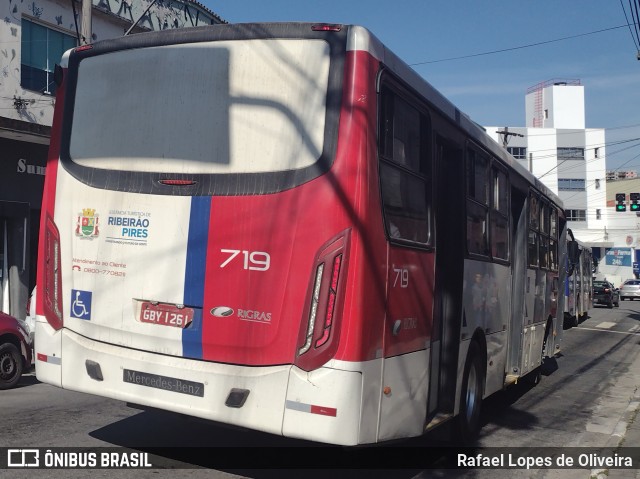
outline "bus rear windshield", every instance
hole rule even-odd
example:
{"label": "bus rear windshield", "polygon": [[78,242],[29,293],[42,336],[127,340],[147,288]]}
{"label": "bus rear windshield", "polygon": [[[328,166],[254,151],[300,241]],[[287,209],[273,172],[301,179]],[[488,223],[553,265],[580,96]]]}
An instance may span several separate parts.
{"label": "bus rear windshield", "polygon": [[69,157],[75,164],[85,167],[119,171],[197,174],[258,173],[297,170],[309,167],[318,161],[323,151],[331,48],[324,40],[280,39],[252,39],[241,41],[224,41],[182,44],[115,51],[83,59],[79,64],[69,144]]}

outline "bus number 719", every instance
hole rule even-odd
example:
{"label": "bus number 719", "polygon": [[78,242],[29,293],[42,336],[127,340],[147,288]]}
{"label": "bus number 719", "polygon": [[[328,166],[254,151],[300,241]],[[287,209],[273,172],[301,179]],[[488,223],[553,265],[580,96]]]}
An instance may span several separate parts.
{"label": "bus number 719", "polygon": [[402,288],[407,288],[409,285],[409,270],[402,268],[395,268],[394,266],[393,270],[395,274],[395,278],[394,282],[393,287],[399,286]]}
{"label": "bus number 719", "polygon": [[242,254],[244,259],[243,264],[243,270],[267,271],[270,267],[270,255],[265,252],[251,252],[244,250],[221,249],[221,252],[229,254],[229,256],[220,266],[220,268],[224,268],[234,260],[238,255]]}

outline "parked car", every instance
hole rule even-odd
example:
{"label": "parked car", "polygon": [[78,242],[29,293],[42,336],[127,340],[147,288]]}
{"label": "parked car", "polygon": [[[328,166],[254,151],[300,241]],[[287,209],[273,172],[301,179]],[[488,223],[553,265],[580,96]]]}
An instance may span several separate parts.
{"label": "parked car", "polygon": [[16,386],[24,371],[25,372],[31,367],[32,357],[32,342],[30,338],[29,333],[20,321],[13,317],[0,312],[0,390],[8,389]]}
{"label": "parked car", "polygon": [[624,282],[620,289],[620,299],[623,300],[628,299],[633,300],[636,298],[640,298],[640,280],[636,279],[629,279]]}
{"label": "parked car", "polygon": [[604,304],[611,308],[619,306],[620,296],[619,289],[614,287],[610,282],[606,281],[593,281],[593,294],[592,296],[594,304]]}

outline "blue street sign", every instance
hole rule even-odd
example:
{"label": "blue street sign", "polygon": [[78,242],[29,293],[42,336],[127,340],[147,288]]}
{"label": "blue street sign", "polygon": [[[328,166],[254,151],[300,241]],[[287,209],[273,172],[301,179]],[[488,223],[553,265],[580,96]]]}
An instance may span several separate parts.
{"label": "blue street sign", "polygon": [[619,266],[625,266],[629,267],[632,266],[631,255],[631,248],[612,248],[606,248],[605,263],[606,265]]}

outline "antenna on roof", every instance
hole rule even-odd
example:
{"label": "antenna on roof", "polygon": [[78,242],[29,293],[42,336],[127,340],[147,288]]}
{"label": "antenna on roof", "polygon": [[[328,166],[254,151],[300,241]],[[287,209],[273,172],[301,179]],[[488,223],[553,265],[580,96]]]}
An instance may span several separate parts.
{"label": "antenna on roof", "polygon": [[127,36],[140,21],[148,12],[152,6],[156,3],[157,0],[153,0],[142,14],[136,21],[136,22],[132,24],[130,28],[125,32],[123,36]]}

